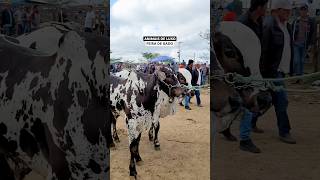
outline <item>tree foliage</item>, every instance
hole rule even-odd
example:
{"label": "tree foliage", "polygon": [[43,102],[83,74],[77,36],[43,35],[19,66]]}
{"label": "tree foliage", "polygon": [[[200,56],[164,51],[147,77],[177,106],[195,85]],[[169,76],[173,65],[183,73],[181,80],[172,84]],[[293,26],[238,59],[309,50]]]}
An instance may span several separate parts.
{"label": "tree foliage", "polygon": [[157,53],[154,53],[144,52],[146,53],[142,53],[142,55],[145,59],[149,60],[157,57],[161,54]]}

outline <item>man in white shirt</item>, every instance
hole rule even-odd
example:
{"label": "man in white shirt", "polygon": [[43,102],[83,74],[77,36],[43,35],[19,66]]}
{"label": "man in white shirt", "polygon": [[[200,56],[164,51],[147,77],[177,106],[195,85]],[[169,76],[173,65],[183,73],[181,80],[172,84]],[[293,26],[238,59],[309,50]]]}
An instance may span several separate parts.
{"label": "man in white shirt", "polygon": [[93,6],[89,6],[89,10],[86,14],[85,21],[85,32],[92,32],[95,25],[95,13],[93,9]]}
{"label": "man in white shirt", "polygon": [[[262,51],[260,63],[260,69],[261,73],[264,78],[282,78],[290,72],[290,68],[292,45],[289,31],[287,23],[291,13],[292,5],[292,0],[278,0],[272,2],[272,15],[266,18],[264,22],[263,30],[262,43]],[[288,101],[287,92],[284,90],[279,90],[281,91],[272,92],[272,97],[277,119],[277,123],[279,131],[279,137],[281,141],[287,143],[291,144],[295,144],[296,142],[291,136],[290,132],[291,128],[287,111],[288,105]],[[273,83],[277,86],[285,86],[284,82],[280,81]]]}
{"label": "man in white shirt", "polygon": [[[195,68],[192,72],[192,86],[200,86],[201,84],[201,72],[200,68],[201,68],[200,64],[196,64],[195,67]],[[195,93],[197,104],[198,107],[202,107],[201,103],[200,94],[200,90],[198,89],[194,91],[196,92]]]}
{"label": "man in white shirt", "polygon": [[15,11],[14,15],[16,24],[16,33],[17,35],[21,35],[22,34],[24,29],[23,30],[22,19],[23,11],[22,13],[23,9],[23,7],[17,7],[19,8]]}

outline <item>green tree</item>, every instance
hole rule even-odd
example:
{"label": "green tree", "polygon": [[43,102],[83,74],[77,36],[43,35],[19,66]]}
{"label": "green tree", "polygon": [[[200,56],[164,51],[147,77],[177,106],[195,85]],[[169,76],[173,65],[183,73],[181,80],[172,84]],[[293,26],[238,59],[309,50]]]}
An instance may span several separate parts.
{"label": "green tree", "polygon": [[146,53],[142,53],[142,55],[145,59],[149,60],[157,57],[161,54],[157,53],[154,53],[144,52]]}

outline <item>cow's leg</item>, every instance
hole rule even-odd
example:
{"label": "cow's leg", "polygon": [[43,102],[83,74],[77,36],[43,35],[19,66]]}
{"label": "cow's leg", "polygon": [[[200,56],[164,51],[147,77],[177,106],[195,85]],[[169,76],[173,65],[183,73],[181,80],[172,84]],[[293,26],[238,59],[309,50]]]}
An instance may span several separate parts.
{"label": "cow's leg", "polygon": [[135,157],[136,163],[136,164],[140,166],[144,163],[143,162],[140,156],[139,149],[141,135],[141,133],[138,138],[138,142],[137,153]]}
{"label": "cow's leg", "polygon": [[116,124],[117,118],[114,118],[114,120],[112,124],[113,130],[113,138],[116,143],[119,143],[120,141],[120,140],[117,133]]}
{"label": "cow's leg", "polygon": [[154,125],[152,122],[150,129],[149,130],[149,134],[148,132],[149,136],[149,141],[153,141],[154,139],[154,135],[153,137],[154,133]]}
{"label": "cow's leg", "polygon": [[229,126],[229,128],[221,132],[228,141],[237,141],[237,138],[231,133],[230,128]]}
{"label": "cow's leg", "polygon": [[160,144],[158,138],[158,133],[160,128],[160,124],[159,121],[155,123],[154,122],[155,135],[154,140],[154,144],[155,150],[160,150]]}
{"label": "cow's leg", "polygon": [[4,155],[0,153],[0,177],[7,180],[15,180],[14,174],[9,165]]}
{"label": "cow's leg", "polygon": [[113,142],[114,133],[113,129],[116,129],[114,128],[116,125],[116,117],[115,117],[116,115],[111,112],[113,111],[111,111],[109,112],[111,117],[110,126],[111,131],[110,133],[112,132],[112,135],[110,134],[110,138],[108,138],[110,141],[110,143],[108,143],[108,146],[111,148],[115,147],[114,140]]}
{"label": "cow's leg", "polygon": [[[110,138],[108,138],[109,140],[108,144],[107,144],[109,148],[114,148],[115,146],[115,144],[111,135],[110,134]],[[111,125],[112,126],[113,126],[112,122]]]}
{"label": "cow's leg", "polygon": [[[139,146],[139,143],[141,135],[141,132],[138,137],[133,139],[130,144],[130,150],[131,156],[129,168],[130,174],[130,176],[134,176],[136,179],[137,174],[136,167],[135,159],[137,162],[138,160],[141,161],[141,156],[140,158],[138,150]],[[129,132],[130,135],[128,136],[134,135]]]}

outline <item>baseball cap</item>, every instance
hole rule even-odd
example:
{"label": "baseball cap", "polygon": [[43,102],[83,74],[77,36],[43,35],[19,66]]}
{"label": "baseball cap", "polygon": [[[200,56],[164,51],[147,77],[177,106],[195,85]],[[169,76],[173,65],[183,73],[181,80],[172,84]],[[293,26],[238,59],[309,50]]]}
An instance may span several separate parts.
{"label": "baseball cap", "polygon": [[278,9],[292,9],[292,1],[290,0],[279,0],[275,1],[272,1],[271,9],[273,10]]}

